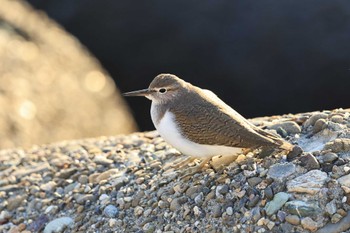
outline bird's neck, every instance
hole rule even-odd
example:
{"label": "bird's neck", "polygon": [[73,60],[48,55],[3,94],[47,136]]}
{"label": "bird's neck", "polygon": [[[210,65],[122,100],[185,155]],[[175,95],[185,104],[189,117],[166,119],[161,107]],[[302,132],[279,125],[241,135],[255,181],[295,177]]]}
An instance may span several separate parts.
{"label": "bird's neck", "polygon": [[166,104],[158,103],[157,103],[154,101],[152,101],[151,108],[151,116],[153,123],[156,127],[158,126],[161,120],[164,116],[166,112],[169,108]]}

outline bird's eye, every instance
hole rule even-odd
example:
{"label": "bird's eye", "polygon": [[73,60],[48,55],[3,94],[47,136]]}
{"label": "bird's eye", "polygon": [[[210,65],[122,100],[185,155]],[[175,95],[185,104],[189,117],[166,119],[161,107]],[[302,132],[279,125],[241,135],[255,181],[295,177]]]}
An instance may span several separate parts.
{"label": "bird's eye", "polygon": [[165,88],[161,88],[160,90],[159,88],[159,93],[163,94],[167,92],[167,89]]}

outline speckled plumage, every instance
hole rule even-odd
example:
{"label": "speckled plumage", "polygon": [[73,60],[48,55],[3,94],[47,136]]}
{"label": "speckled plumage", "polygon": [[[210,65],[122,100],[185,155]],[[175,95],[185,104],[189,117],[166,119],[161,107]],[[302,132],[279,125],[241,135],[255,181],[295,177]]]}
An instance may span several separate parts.
{"label": "speckled plumage", "polygon": [[[152,100],[151,115],[156,128],[159,130],[160,123],[167,112],[170,112],[176,121],[177,129],[183,137],[194,143],[202,145],[223,146],[228,147],[249,149],[262,148],[281,148],[291,150],[293,146],[284,140],[262,130],[252,124],[226,104],[210,91],[202,89],[180,79],[174,75],[168,74],[159,74],[151,83],[148,89],[144,90],[148,93],[144,96]],[[164,138],[171,138],[171,130],[161,129],[160,134],[165,136]],[[160,92],[161,88],[166,89],[165,93]]]}

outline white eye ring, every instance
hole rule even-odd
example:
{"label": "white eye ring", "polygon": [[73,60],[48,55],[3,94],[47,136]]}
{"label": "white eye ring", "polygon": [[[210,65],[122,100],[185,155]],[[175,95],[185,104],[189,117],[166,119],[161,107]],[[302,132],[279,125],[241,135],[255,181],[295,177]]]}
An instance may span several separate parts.
{"label": "white eye ring", "polygon": [[167,89],[165,88],[161,88],[157,91],[162,94],[163,94],[167,92]]}

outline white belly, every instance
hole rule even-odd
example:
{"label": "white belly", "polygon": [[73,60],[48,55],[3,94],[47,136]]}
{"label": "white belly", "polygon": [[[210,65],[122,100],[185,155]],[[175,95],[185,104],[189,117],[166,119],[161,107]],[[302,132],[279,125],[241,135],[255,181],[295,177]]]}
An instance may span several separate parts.
{"label": "white belly", "polygon": [[164,140],[182,153],[186,155],[198,158],[203,158],[212,157],[218,155],[226,156],[229,155],[234,155],[238,154],[242,152],[242,148],[238,148],[216,145],[207,145],[195,143],[189,140],[181,135],[179,130],[176,126],[174,122],[174,116],[171,112],[167,111],[164,115],[160,122],[156,125],[153,114],[155,113],[151,110],[152,119],[155,126],[157,130],[161,136]]}

